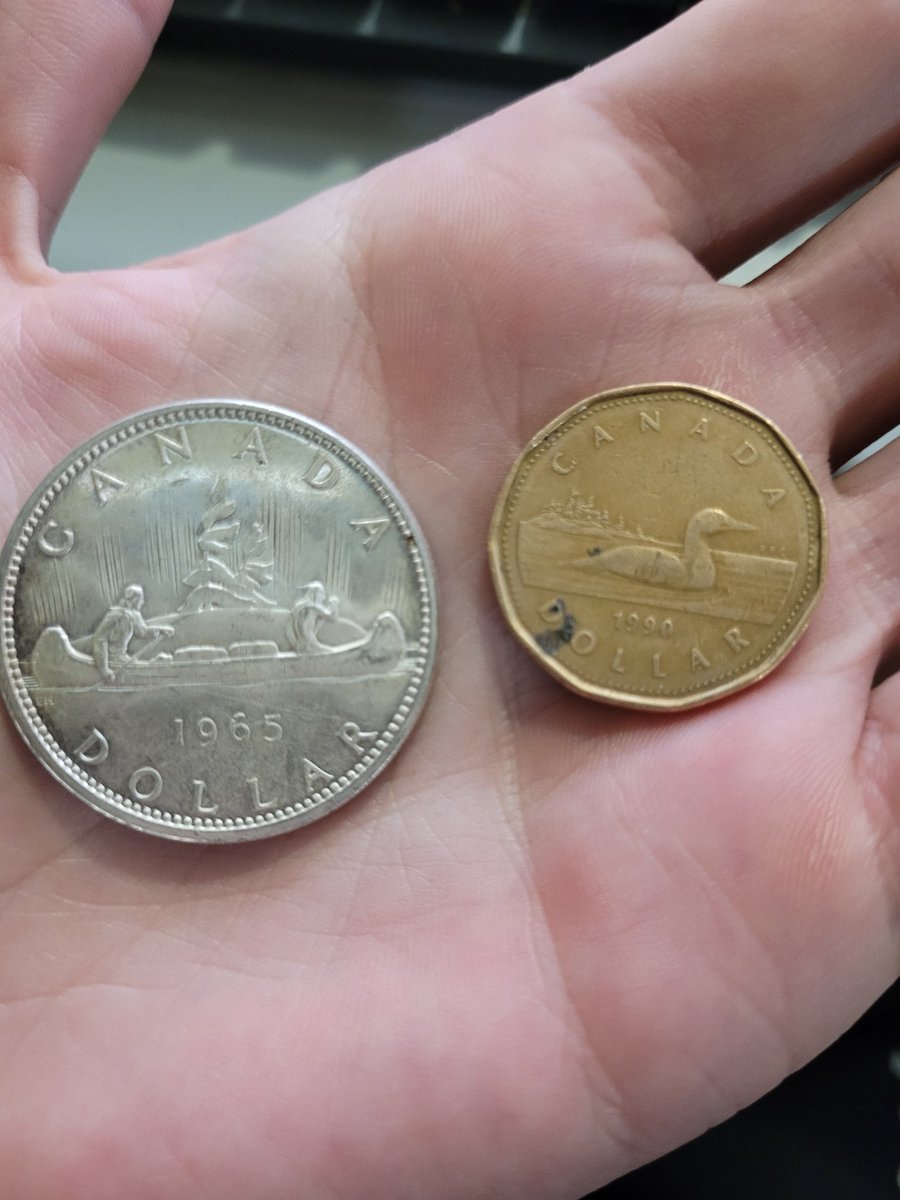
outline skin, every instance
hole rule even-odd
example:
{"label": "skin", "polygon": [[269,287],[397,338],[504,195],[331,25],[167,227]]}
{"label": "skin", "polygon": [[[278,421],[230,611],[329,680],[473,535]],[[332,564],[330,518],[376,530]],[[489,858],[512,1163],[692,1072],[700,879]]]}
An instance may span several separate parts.
{"label": "skin", "polygon": [[[295,407],[356,439],[402,487],[432,543],[442,601],[442,653],[430,705],[405,751],[366,796],[300,834],[243,847],[199,849],[144,839],[96,815],[49,781],[6,722],[1,729],[0,1174],[15,1200],[235,1200],[573,1197],[694,1135],[760,1094],[838,1035],[897,975],[900,956],[900,689],[897,675],[900,555],[898,443],[832,482],[829,471],[897,419],[900,298],[899,179],[888,179],[787,263],[747,290],[718,285],[716,276],[887,165],[900,149],[900,8],[888,0],[707,0],[659,35],[565,84],[265,224],[197,251],[125,271],[58,276],[43,258],[54,223],[91,148],[141,68],[166,9],[158,0],[7,0],[0,14],[0,330],[3,352],[0,514],[8,525],[36,482],[73,446],[121,415],[178,397],[232,394]],[[827,591],[803,643],[766,683],[710,708],[671,718],[620,712],[569,696],[512,644],[492,596],[483,548],[491,507],[508,466],[531,434],[573,402],[603,387],[681,378],[737,395],[772,416],[802,450],[827,499],[833,548]]]}

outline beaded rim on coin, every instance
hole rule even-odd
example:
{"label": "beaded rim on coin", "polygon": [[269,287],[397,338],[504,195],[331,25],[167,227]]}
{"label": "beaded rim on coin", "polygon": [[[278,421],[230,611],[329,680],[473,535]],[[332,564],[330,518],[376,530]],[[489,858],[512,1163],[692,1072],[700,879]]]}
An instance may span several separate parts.
{"label": "beaded rim on coin", "polygon": [[[66,788],[105,816],[138,830],[173,840],[211,843],[241,841],[292,830],[326,815],[357,795],[390,763],[418,718],[428,694],[436,649],[436,602],[432,564],[423,533],[393,483],[361,450],[331,429],[304,415],[272,405],[251,402],[204,398],[154,407],[117,422],[76,448],[44,478],[22,507],[0,554],[2,609],[0,616],[0,653],[4,669],[0,673],[0,691],[17,730],[46,770]],[[413,563],[421,612],[421,636],[412,674],[394,717],[360,762],[320,791],[297,803],[248,817],[192,817],[144,805],[103,785],[63,750],[47,728],[28,691],[15,644],[14,615],[15,596],[25,550],[52,500],[94,461],[119,443],[177,422],[193,423],[216,420],[244,421],[293,432],[349,463],[353,460],[400,530]]]}

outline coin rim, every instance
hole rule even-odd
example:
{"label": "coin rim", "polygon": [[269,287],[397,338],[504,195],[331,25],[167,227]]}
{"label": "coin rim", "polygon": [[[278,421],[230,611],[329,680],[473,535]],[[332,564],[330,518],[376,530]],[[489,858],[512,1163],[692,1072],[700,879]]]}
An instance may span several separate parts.
{"label": "coin rim", "polygon": [[[103,815],[131,829],[171,841],[193,844],[229,844],[271,837],[316,822],[358,795],[391,763],[420,718],[433,680],[438,631],[438,618],[434,566],[427,542],[415,516],[390,477],[351,441],[324,424],[286,407],[232,398],[203,397],[149,407],[109,425],[84,441],[49,471],[21,507],[0,552],[0,693],[16,729],[44,768],[70,792]],[[115,801],[94,792],[80,779],[71,777],[34,726],[21,699],[15,673],[21,678],[13,621],[20,563],[13,558],[26,547],[19,544],[36,507],[83,457],[109,438],[141,434],[140,425],[148,419],[208,412],[210,418],[221,409],[221,421],[240,420],[244,413],[281,417],[295,427],[304,427],[314,436],[347,450],[384,489],[409,531],[422,566],[418,589],[423,629],[419,636],[421,667],[417,691],[410,697],[408,686],[391,719],[397,720],[400,708],[408,704],[408,711],[400,717],[401,723],[377,759],[334,796],[298,813],[248,826],[209,826],[191,823],[179,824],[132,809],[121,794],[114,791]],[[70,758],[60,746],[60,755]],[[75,480],[75,472],[64,483]]]}
{"label": "coin rim", "polygon": [[[516,458],[504,481],[494,508],[490,525],[488,551],[492,579],[501,609],[512,631],[528,652],[545,670],[578,695],[632,710],[677,712],[700,707],[759,683],[780,664],[806,630],[822,593],[828,565],[829,539],[825,503],[814,478],[803,457],[775,422],[748,404],[701,385],[676,382],[657,382],[607,390],[585,398],[555,418],[536,433]],[[531,632],[518,617],[514,600],[503,573],[501,544],[506,503],[518,477],[521,465],[544,442],[575,417],[598,402],[606,402],[633,396],[675,391],[687,392],[714,401],[757,420],[781,443],[809,485],[819,518],[819,547],[817,580],[804,614],[784,642],[779,644],[761,664],[754,668],[752,677],[738,676],[696,695],[670,697],[642,696],[587,682],[562,664],[540,651]]]}

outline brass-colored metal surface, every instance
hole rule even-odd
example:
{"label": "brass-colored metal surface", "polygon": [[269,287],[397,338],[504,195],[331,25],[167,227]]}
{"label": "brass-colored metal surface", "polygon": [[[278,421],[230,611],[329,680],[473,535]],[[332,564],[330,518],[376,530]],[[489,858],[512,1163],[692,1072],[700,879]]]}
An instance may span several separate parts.
{"label": "brass-colored metal surface", "polygon": [[678,710],[706,703],[757,682],[781,661],[805,628],[823,583],[826,557],[825,515],[821,498],[797,451],[772,423],[740,402],[698,386],[668,383],[612,390],[581,402],[538,433],[521,454],[504,485],[494,513],[489,546],[492,571],[501,606],[516,636],[551,674],[581,695],[632,708]]}

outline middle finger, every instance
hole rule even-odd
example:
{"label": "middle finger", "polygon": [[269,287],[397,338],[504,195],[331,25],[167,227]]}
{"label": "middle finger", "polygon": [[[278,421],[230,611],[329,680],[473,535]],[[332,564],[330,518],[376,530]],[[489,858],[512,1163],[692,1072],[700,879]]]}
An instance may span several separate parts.
{"label": "middle finger", "polygon": [[752,286],[776,337],[801,358],[825,417],[832,467],[838,467],[898,421],[897,397],[900,392],[900,342],[896,336],[900,310],[900,242],[895,233],[896,210],[900,197],[900,174],[885,180],[787,259]]}

